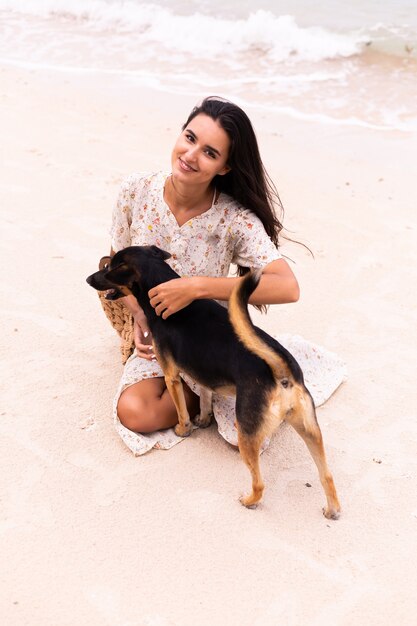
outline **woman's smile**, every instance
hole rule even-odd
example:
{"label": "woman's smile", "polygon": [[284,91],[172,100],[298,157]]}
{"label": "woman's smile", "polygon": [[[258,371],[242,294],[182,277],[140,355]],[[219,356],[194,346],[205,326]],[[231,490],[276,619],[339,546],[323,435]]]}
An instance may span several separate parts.
{"label": "woman's smile", "polygon": [[191,166],[184,160],[180,157],[179,156],[179,161],[181,169],[185,171],[191,172],[192,171],[196,172],[196,169]]}

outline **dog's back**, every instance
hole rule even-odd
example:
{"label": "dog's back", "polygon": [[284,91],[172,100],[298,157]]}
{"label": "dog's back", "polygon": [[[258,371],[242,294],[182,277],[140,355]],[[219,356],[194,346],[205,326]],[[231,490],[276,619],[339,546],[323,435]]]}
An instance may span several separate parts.
{"label": "dog's back", "polygon": [[[229,316],[227,309],[212,300],[198,300],[165,320],[159,319],[153,328],[154,337],[164,350],[169,351],[177,364],[188,374],[203,384],[214,389],[220,384],[235,384],[237,380],[250,376],[273,382],[276,376],[261,350],[253,350],[253,344],[246,339],[243,340]],[[251,329],[265,350],[269,349],[277,363],[283,363],[286,376],[290,375],[302,382],[302,372],[292,355],[272,337],[250,323]],[[242,312],[247,312],[246,305],[241,302]]]}
{"label": "dog's back", "polygon": [[248,301],[251,294],[255,289],[260,279],[260,272],[250,272],[241,280],[230,301],[228,310],[213,300],[196,300],[184,309],[164,320],[158,318],[152,328],[155,339],[164,351],[168,351],[181,369],[202,384],[214,390],[224,386],[235,386],[238,381],[247,385],[250,379],[261,381],[263,386],[272,387],[277,379],[290,379],[297,383],[304,384],[302,371],[294,357],[277,341],[263,330],[253,325],[248,312]]}
{"label": "dog's back", "polygon": [[273,378],[269,367],[262,358],[252,353],[238,338],[231,323],[226,308],[211,300],[198,300],[169,318],[156,322],[152,330],[154,338],[160,350],[170,354],[181,370],[189,375],[201,384],[213,390],[229,387],[235,387],[237,381],[247,377],[250,372],[257,377],[273,382]]}

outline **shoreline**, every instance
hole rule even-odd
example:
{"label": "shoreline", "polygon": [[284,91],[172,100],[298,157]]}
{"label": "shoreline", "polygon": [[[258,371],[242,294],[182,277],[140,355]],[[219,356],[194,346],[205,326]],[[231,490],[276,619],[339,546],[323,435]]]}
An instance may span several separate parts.
{"label": "shoreline", "polygon": [[[306,122],[338,126],[362,127],[384,132],[417,133],[417,122],[416,111],[409,107],[404,108],[406,102],[412,101],[417,94],[415,87],[417,68],[417,59],[392,55],[376,50],[367,50],[347,58],[323,59],[319,62],[305,61],[299,64],[298,70],[284,63],[280,69],[281,76],[269,74],[262,62],[258,67],[254,56],[252,74],[244,80],[238,77],[241,72],[247,72],[250,65],[250,56],[245,61],[248,67],[220,69],[215,80],[210,74],[212,64],[203,64],[202,74],[199,69],[202,63],[195,58],[188,67],[187,72],[178,72],[179,65],[168,66],[166,59],[152,64],[147,63],[135,69],[127,67],[122,53],[115,55],[120,67],[106,67],[106,60],[101,59],[91,66],[65,64],[63,59],[50,63],[39,60],[33,61],[4,58],[0,57],[0,66],[18,70],[62,74],[72,79],[112,80],[125,82],[126,85],[158,91],[176,97],[185,95],[198,101],[201,93],[221,93],[244,108],[254,109]],[[385,84],[396,83],[396,89],[387,96]],[[310,107],[305,107],[304,100],[310,102]]]}

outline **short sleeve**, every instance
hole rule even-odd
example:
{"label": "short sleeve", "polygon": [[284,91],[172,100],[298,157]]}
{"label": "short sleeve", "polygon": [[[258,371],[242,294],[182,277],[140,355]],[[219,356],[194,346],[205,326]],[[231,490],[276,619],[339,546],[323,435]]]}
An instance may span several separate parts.
{"label": "short sleeve", "polygon": [[258,217],[251,211],[244,209],[238,211],[231,227],[234,244],[232,263],[245,267],[263,267],[276,260],[282,258],[280,253],[266,232],[262,223]]}
{"label": "short sleeve", "polygon": [[132,176],[128,176],[122,183],[113,212],[112,219],[112,223],[110,231],[112,249],[116,252],[131,245],[130,227],[132,222],[132,201],[131,192]]}

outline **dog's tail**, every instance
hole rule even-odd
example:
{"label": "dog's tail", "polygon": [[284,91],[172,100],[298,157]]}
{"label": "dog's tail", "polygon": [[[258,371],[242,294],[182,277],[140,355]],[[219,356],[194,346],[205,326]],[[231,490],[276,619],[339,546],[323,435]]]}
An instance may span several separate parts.
{"label": "dog's tail", "polygon": [[248,300],[260,281],[262,269],[249,271],[238,283],[232,292],[229,301],[229,318],[238,337],[247,349],[263,359],[271,369],[274,377],[278,380],[291,376],[291,372],[285,360],[276,352],[257,334],[248,312]]}

